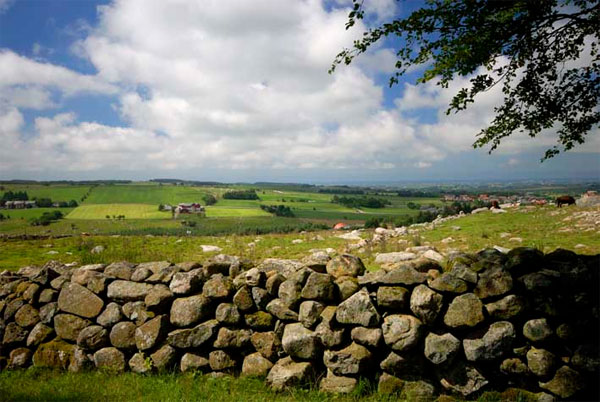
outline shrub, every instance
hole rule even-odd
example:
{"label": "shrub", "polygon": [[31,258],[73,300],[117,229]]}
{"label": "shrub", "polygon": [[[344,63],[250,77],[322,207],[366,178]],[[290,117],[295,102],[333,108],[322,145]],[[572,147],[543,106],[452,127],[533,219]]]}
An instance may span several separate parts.
{"label": "shrub", "polygon": [[276,216],[285,217],[293,217],[295,216],[290,207],[283,205],[262,205],[259,207],[263,210]]}
{"label": "shrub", "polygon": [[259,200],[259,198],[257,194],[256,195],[256,191],[251,189],[252,190],[246,190],[230,191],[223,194],[223,198],[226,199],[250,200]]}
{"label": "shrub", "polygon": [[202,198],[206,206],[207,205],[213,205],[217,203],[217,200],[215,196],[211,194],[205,194]]}

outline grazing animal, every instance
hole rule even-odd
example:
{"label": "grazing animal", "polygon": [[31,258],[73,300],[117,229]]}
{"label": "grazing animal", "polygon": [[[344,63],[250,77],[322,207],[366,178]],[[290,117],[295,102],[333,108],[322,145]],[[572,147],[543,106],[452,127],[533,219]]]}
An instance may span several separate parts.
{"label": "grazing animal", "polygon": [[557,207],[561,208],[563,204],[570,205],[575,205],[576,203],[575,199],[572,196],[564,195],[556,198],[556,203]]}
{"label": "grazing animal", "polygon": [[500,209],[499,202],[497,200],[493,200],[492,202],[491,200],[491,208],[496,209]]}

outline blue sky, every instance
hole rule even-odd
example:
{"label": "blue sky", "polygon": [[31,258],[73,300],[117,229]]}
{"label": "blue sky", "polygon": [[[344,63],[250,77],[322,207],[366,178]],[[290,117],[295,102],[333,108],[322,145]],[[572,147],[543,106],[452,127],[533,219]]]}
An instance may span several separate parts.
{"label": "blue sky", "polygon": [[490,156],[485,149],[471,149],[476,133],[489,122],[502,93],[491,91],[466,112],[449,116],[443,114],[454,92],[468,83],[467,78],[458,79],[446,91],[433,84],[414,86],[419,70],[413,71],[391,90],[387,81],[393,69],[395,42],[384,43],[331,75],[326,73],[335,55],[370,25],[410,11],[420,4],[390,0],[367,0],[368,18],[349,31],[343,29],[350,1],[293,0],[219,1],[58,1],[0,0],[0,113],[0,135],[5,145],[0,151],[0,178],[73,179],[178,177],[197,180],[326,182],[484,179],[598,178],[600,174],[600,149],[597,129],[583,147],[544,163],[539,162],[544,150],[555,143],[551,132],[536,139],[515,135]]}

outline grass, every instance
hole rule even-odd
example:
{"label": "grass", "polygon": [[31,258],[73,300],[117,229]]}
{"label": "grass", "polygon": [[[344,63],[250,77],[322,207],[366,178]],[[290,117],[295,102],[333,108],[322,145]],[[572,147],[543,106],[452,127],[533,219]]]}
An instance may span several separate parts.
{"label": "grass", "polygon": [[216,206],[210,206],[206,208],[206,216],[215,218],[220,217],[241,217],[266,216],[270,217],[270,214],[256,207],[244,208],[246,207],[238,207]]}
{"label": "grass", "polygon": [[186,186],[178,186],[166,185],[160,186],[156,184],[142,183],[144,184],[110,185],[101,185],[94,188],[85,202],[87,204],[121,204],[125,203],[140,204],[153,204],[156,208],[160,204],[175,204],[185,202],[202,202],[202,196],[208,192],[205,188]]}
{"label": "grass", "polygon": [[[295,388],[280,392],[271,391],[262,379],[225,377],[216,379],[206,375],[182,374],[139,375],[132,373],[124,373],[117,375],[99,371],[80,373],[69,373],[37,369],[6,371],[0,372],[0,399],[8,401],[119,401],[220,401],[315,401],[388,401],[409,400],[402,394],[383,395],[376,392],[376,386],[363,379],[353,393],[346,395],[335,395],[319,392],[314,384],[307,389]],[[502,393],[498,392],[489,392],[481,395],[478,400],[483,402],[510,401],[520,401],[524,402],[536,400],[534,394],[508,389]]]}
{"label": "grass", "polygon": [[158,211],[157,205],[135,204],[86,204],[76,208],[65,218],[70,219],[80,219],[84,220],[95,219],[106,219],[107,214],[109,217],[115,216],[124,215],[126,219],[167,219],[171,218],[171,213]]}
{"label": "grass", "polygon": [[3,184],[4,190],[1,192],[14,191],[25,191],[30,199],[35,198],[49,198],[56,202],[74,200],[79,203],[82,197],[90,190],[90,186],[70,185],[59,185],[55,184],[51,185],[31,184],[27,185],[19,184],[18,185],[12,184]]}

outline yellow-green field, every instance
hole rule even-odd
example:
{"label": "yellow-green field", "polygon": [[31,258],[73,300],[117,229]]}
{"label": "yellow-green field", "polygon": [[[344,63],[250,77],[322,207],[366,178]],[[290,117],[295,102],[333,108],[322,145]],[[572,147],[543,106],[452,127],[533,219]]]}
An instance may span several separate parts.
{"label": "yellow-green field", "polygon": [[262,216],[271,216],[270,214],[257,207],[238,207],[216,206],[206,207],[206,217],[239,217]]}
{"label": "yellow-green field", "polygon": [[162,212],[158,210],[158,206],[145,204],[87,204],[78,207],[68,214],[66,218],[74,220],[79,219],[87,220],[92,219],[106,219],[108,215],[111,219],[115,216],[124,215],[126,219],[167,219],[171,217],[171,213],[167,212]]}

